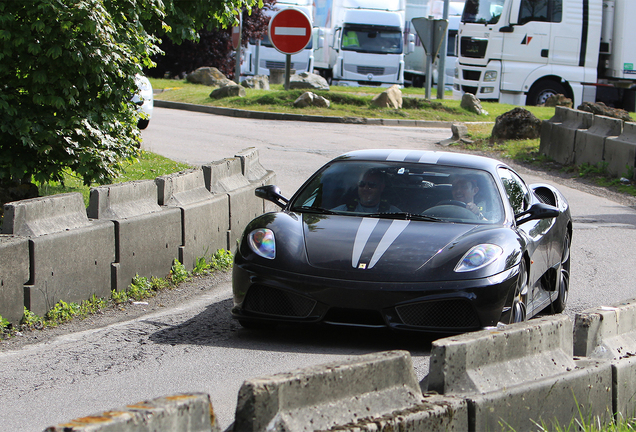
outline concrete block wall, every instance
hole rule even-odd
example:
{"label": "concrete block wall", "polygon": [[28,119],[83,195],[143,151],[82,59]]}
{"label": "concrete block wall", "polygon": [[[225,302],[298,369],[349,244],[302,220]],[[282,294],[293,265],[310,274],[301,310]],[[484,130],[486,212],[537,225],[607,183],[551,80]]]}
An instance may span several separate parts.
{"label": "concrete block wall", "polygon": [[543,121],[541,130],[540,147],[540,153],[547,156],[560,163],[567,165],[571,164],[580,165],[586,164],[597,166],[601,163],[605,163],[608,174],[615,176],[631,176],[636,179],[635,169],[636,165],[636,123],[626,122],[621,120],[563,107],[556,107],[555,114],[551,119]]}
{"label": "concrete block wall", "polygon": [[[204,170],[193,170],[148,180],[92,188],[88,209],[84,207],[83,197],[78,192],[6,203],[0,247],[0,315],[16,325],[22,318],[24,307],[39,315],[43,315],[60,300],[78,303],[93,296],[109,298],[112,289],[126,290],[135,275],[164,277],[168,274],[175,258],[191,269],[196,258],[214,253],[218,249],[231,249],[251,218],[263,213],[263,201],[254,195],[254,188],[275,179],[273,172],[265,170],[259,163],[257,149],[246,149],[238,157],[210,164],[230,168],[214,171],[216,190],[212,191],[206,186]],[[241,158],[245,159],[246,172],[251,180],[243,176]]]}

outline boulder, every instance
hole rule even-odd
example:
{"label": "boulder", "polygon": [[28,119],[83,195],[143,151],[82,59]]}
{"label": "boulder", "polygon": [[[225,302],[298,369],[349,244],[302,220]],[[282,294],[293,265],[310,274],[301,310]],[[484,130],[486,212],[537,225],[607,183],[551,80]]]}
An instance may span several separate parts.
{"label": "boulder", "polygon": [[270,90],[269,83],[269,77],[266,75],[257,75],[252,77],[248,78],[241,82],[241,85],[246,88],[255,89]]}
{"label": "boulder", "polygon": [[398,109],[402,108],[403,101],[402,98],[402,93],[398,85],[393,85],[383,92],[374,97],[371,102],[372,105],[377,107],[384,108],[388,107],[391,108]]}
{"label": "boulder", "polygon": [[203,84],[209,86],[223,86],[227,85],[233,82],[217,69],[214,67],[200,67],[186,76],[186,80],[191,83],[198,84]]}
{"label": "boulder", "polygon": [[468,129],[466,125],[462,123],[455,123],[451,125],[452,137],[441,141],[436,144],[438,144],[446,147],[452,144],[460,142],[468,144],[473,142],[468,138]]}
{"label": "boulder", "polygon": [[312,92],[305,92],[299,97],[295,100],[293,106],[299,108],[304,108],[310,106],[320,107],[324,107],[328,108],[330,105],[330,101],[323,97],[316,94]]}
{"label": "boulder", "polygon": [[573,107],[573,103],[572,99],[568,98],[562,94],[556,94],[558,95],[553,95],[548,98],[544,104],[544,106],[549,107],[563,106],[566,107],[571,108]]}
{"label": "boulder", "polygon": [[540,137],[541,128],[542,122],[529,111],[521,107],[517,107],[512,110],[497,117],[492,132],[491,137],[491,141],[510,140],[536,139]]}
{"label": "boulder", "polygon": [[600,102],[594,103],[588,102],[584,102],[576,109],[583,111],[590,112],[596,115],[606,116],[619,119],[625,121],[632,122],[634,121],[630,116],[628,112],[622,109],[615,108],[606,106],[604,103]]}
{"label": "boulder", "polygon": [[325,79],[321,76],[317,74],[305,72],[301,72],[300,74],[295,74],[290,76],[290,89],[304,89],[325,90],[329,90],[329,85]]}
{"label": "boulder", "polygon": [[465,93],[462,98],[460,106],[465,109],[471,112],[475,113],[479,115],[488,115],[488,112],[482,107],[479,99],[474,95],[469,93]]}
{"label": "boulder", "polygon": [[232,83],[216,89],[211,92],[209,96],[213,99],[219,99],[227,97],[234,97],[238,96],[241,97],[245,97],[246,93],[245,88],[242,86],[232,82]]}

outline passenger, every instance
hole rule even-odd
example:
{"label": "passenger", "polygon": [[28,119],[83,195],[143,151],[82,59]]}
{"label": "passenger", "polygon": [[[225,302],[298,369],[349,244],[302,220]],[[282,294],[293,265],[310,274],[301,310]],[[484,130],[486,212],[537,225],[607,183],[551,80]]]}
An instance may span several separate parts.
{"label": "passenger", "polygon": [[452,195],[454,200],[462,202],[466,204],[466,208],[475,214],[480,219],[487,220],[483,213],[485,209],[485,202],[481,201],[475,204],[475,197],[479,192],[479,188],[476,180],[470,176],[462,175],[458,175],[452,181]]}
{"label": "passenger", "polygon": [[364,213],[386,213],[401,212],[401,210],[382,198],[382,194],[386,188],[385,176],[381,169],[373,168],[365,172],[357,186],[357,195],[359,196],[350,203],[341,205],[332,209],[335,211],[344,211]]}

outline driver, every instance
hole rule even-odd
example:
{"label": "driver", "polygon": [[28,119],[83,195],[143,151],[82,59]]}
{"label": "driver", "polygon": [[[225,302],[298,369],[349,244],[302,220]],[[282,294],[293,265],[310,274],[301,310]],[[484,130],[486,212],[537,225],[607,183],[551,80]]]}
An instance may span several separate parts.
{"label": "driver", "polygon": [[462,202],[466,205],[466,208],[475,214],[479,219],[486,220],[482,212],[483,212],[485,206],[485,202],[474,203],[475,196],[479,191],[476,180],[466,175],[459,175],[452,180],[452,195],[454,200]]}
{"label": "driver", "polygon": [[365,172],[357,185],[357,192],[358,198],[351,203],[347,204],[343,204],[332,209],[335,211],[346,211],[364,213],[390,213],[401,212],[400,209],[390,204],[386,200],[382,200],[382,194],[385,189],[386,185],[384,174],[379,168],[372,168]]}

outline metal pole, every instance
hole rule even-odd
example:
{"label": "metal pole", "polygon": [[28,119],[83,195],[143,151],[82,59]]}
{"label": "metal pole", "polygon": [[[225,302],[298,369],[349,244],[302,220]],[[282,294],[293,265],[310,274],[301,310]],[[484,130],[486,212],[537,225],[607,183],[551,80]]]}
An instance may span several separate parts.
{"label": "metal pole", "polygon": [[260,55],[259,50],[260,52],[260,47],[261,41],[260,39],[256,41],[255,54],[255,70],[254,74],[255,76],[258,75],[259,69]]}
{"label": "metal pole", "polygon": [[[445,67],[447,50],[448,40],[448,29],[444,34],[444,35],[440,49],[440,60],[438,64],[438,76],[437,95],[437,99],[444,99],[445,83]],[[444,4],[443,19],[448,21],[449,11],[449,0],[444,0]]]}
{"label": "metal pole", "polygon": [[285,82],[284,86],[285,90],[289,90],[290,84],[291,63],[291,56],[290,54],[286,54],[285,75]]}
{"label": "metal pole", "polygon": [[[432,75],[432,69],[433,57],[432,53],[426,52],[426,87],[425,98],[429,100],[431,99]],[[431,21],[430,30],[430,41],[435,41],[435,29],[433,23],[433,17],[429,15],[429,20]]]}
{"label": "metal pole", "polygon": [[235,81],[238,85],[240,82],[240,62],[241,46],[242,24],[242,12],[240,16],[239,14],[239,39],[235,53]]}

